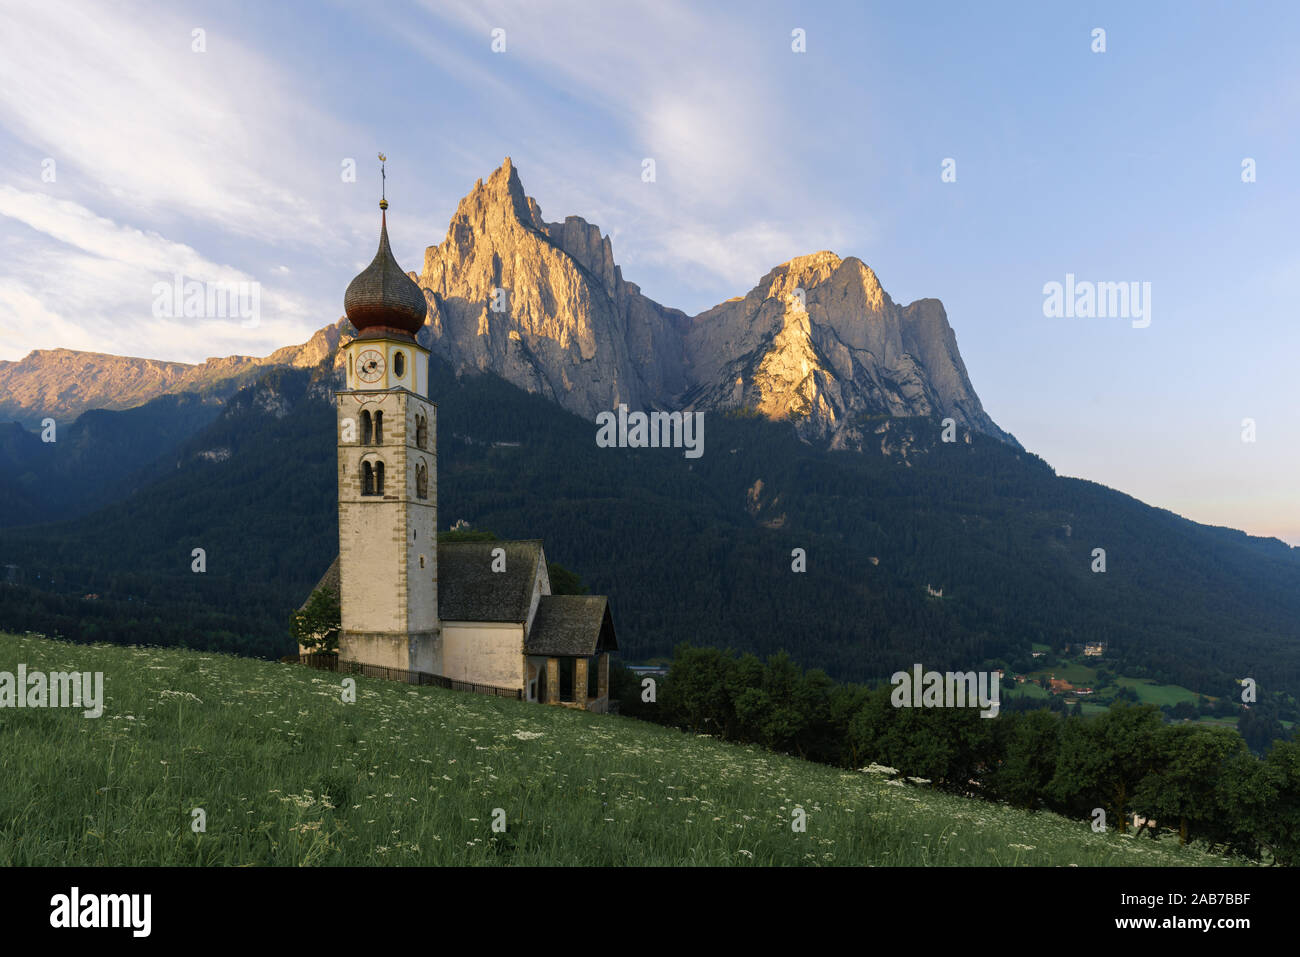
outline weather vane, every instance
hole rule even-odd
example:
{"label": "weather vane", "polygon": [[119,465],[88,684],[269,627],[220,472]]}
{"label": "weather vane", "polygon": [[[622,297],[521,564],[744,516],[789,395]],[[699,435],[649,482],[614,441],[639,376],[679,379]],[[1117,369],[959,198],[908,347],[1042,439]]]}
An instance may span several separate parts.
{"label": "weather vane", "polygon": [[388,205],[386,201],[386,174],[385,169],[386,157],[382,152],[378,152],[378,157],[381,162],[381,209],[386,209]]}

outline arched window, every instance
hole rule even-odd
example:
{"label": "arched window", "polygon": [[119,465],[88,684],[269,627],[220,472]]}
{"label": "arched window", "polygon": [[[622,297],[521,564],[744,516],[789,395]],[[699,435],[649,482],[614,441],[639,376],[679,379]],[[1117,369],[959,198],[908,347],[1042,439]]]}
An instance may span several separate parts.
{"label": "arched window", "polygon": [[378,445],[383,444],[383,411],[376,411],[373,418],[374,422],[374,444]]}
{"label": "arched window", "polygon": [[384,463],[380,461],[375,463],[374,468],[375,481],[374,479],[375,490],[374,494],[382,496],[384,493]]}
{"label": "arched window", "polygon": [[426,466],[422,461],[416,465],[416,494],[419,499],[427,499],[428,495],[428,471]]}
{"label": "arched window", "polygon": [[417,414],[416,419],[416,441],[417,447],[423,449],[427,448],[428,435],[427,420],[425,416],[421,414]]}
{"label": "arched window", "polygon": [[372,444],[372,417],[368,409],[361,412],[362,438],[362,445],[368,445]]}
{"label": "arched window", "polygon": [[368,461],[362,462],[362,495],[375,495],[374,470],[372,464]]}
{"label": "arched window", "polygon": [[399,350],[394,356],[394,373],[395,377],[400,378],[404,377],[405,367],[405,353]]}

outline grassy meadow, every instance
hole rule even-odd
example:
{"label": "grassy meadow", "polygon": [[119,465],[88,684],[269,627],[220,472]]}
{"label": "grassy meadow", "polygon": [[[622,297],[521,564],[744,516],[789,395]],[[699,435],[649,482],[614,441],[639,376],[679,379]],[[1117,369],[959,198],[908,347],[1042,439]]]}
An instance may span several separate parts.
{"label": "grassy meadow", "polygon": [[[342,702],[340,676],[295,666],[190,651],[60,643],[33,636],[0,635],[0,671],[103,671],[104,715],[93,720],[72,709],[0,709],[0,865],[553,865],[1214,865],[1228,862],[1166,839],[1093,833],[1087,823],[954,797],[878,773],[848,772],[619,717],[594,715],[465,693],[357,678],[356,703]],[[196,807],[206,814],[206,832],[191,830]],[[806,832],[791,828],[798,807],[806,814]],[[496,808],[504,812],[505,833],[492,830]]]}

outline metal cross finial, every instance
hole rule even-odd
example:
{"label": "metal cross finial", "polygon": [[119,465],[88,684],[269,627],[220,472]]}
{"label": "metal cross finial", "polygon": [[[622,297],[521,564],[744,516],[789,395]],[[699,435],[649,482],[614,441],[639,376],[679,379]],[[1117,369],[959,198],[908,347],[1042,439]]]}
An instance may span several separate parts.
{"label": "metal cross finial", "polygon": [[377,154],[381,162],[381,207],[386,209],[387,205],[386,200],[386,174],[385,170],[386,156],[381,152]]}

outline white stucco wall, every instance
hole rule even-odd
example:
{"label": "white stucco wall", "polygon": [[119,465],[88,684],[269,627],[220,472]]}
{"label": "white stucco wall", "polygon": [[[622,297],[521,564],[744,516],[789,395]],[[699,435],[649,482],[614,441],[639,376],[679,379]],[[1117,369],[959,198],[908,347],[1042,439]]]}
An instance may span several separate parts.
{"label": "white stucco wall", "polygon": [[441,622],[442,674],[451,679],[508,688],[524,689],[523,626],[519,623]]}

